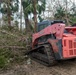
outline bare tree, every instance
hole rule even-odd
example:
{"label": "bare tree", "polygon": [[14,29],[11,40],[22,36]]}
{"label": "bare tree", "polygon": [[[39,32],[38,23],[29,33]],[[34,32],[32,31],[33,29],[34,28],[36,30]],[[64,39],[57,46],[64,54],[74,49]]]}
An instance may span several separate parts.
{"label": "bare tree", "polygon": [[20,16],[20,29],[22,32],[22,0],[21,1],[21,5],[20,3],[21,7]]}
{"label": "bare tree", "polygon": [[34,32],[36,32],[37,26],[37,17],[36,6],[36,1],[38,0],[32,0],[34,10],[33,15],[34,13],[34,21],[35,25]]}

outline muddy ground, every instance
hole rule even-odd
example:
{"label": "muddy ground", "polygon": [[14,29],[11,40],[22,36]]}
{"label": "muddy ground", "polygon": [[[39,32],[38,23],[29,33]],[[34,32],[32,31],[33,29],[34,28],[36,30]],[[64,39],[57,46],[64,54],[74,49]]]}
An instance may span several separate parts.
{"label": "muddy ground", "polygon": [[47,67],[38,63],[34,61],[32,61],[32,64],[26,65],[26,63],[22,65],[14,65],[13,68],[9,69],[4,72],[5,71],[2,72],[1,70],[0,75],[76,75],[76,59],[75,61],[71,61],[69,60],[67,61],[63,61],[59,63],[55,66],[49,67]]}

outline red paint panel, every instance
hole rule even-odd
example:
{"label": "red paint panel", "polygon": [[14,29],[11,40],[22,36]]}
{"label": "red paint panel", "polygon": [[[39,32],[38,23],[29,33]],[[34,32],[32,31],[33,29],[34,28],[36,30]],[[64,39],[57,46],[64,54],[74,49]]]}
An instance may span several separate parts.
{"label": "red paint panel", "polygon": [[61,39],[63,37],[63,33],[65,28],[65,24],[59,23],[55,23],[57,24],[50,25],[44,29],[37,33],[33,34],[32,41],[33,47],[35,45],[36,39],[37,39],[42,36],[51,34],[55,34],[55,35],[57,39]]}
{"label": "red paint panel", "polygon": [[[76,39],[75,41],[76,37],[63,37],[62,43],[63,45],[63,58],[69,58],[76,57]],[[66,42],[65,43],[65,41],[66,41]],[[66,45],[65,46],[65,44],[66,44]]]}
{"label": "red paint panel", "polygon": [[74,34],[75,36],[76,34],[76,26],[74,27],[65,27],[65,29],[69,32]]}

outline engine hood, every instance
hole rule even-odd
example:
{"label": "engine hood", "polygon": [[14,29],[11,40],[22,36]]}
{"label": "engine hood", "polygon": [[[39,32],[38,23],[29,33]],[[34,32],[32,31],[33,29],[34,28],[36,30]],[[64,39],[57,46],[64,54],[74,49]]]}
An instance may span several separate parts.
{"label": "engine hood", "polygon": [[63,37],[76,37],[76,35],[69,33],[65,33],[64,32]]}

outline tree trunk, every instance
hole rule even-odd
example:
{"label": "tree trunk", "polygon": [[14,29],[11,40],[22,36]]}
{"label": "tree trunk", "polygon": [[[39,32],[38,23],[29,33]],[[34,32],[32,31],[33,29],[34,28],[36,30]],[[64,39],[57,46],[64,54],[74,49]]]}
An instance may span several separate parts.
{"label": "tree trunk", "polygon": [[26,14],[25,7],[22,3],[23,9],[24,16],[25,22],[26,32],[31,32],[30,25],[31,27],[31,25],[29,21],[28,14]]}
{"label": "tree trunk", "polygon": [[11,19],[10,12],[6,15],[8,15],[8,26],[11,27]]}
{"label": "tree trunk", "polygon": [[65,11],[66,9],[65,17],[67,18],[65,18],[68,26],[69,25],[70,25],[68,18],[68,4],[67,0],[66,1],[66,7]]}
{"label": "tree trunk", "polygon": [[22,31],[22,0],[21,1],[21,6],[20,17],[20,31]]}
{"label": "tree trunk", "polygon": [[8,26],[11,27],[11,11],[9,5],[10,7],[10,0],[8,0],[7,3],[7,12],[8,22]]}
{"label": "tree trunk", "polygon": [[37,28],[37,17],[36,6],[36,0],[32,0],[34,11],[33,10],[34,17],[34,21],[35,25],[34,32],[36,32]]}
{"label": "tree trunk", "polygon": [[25,18],[25,19],[26,31],[29,32],[30,32],[30,23],[28,18],[28,14]]}

